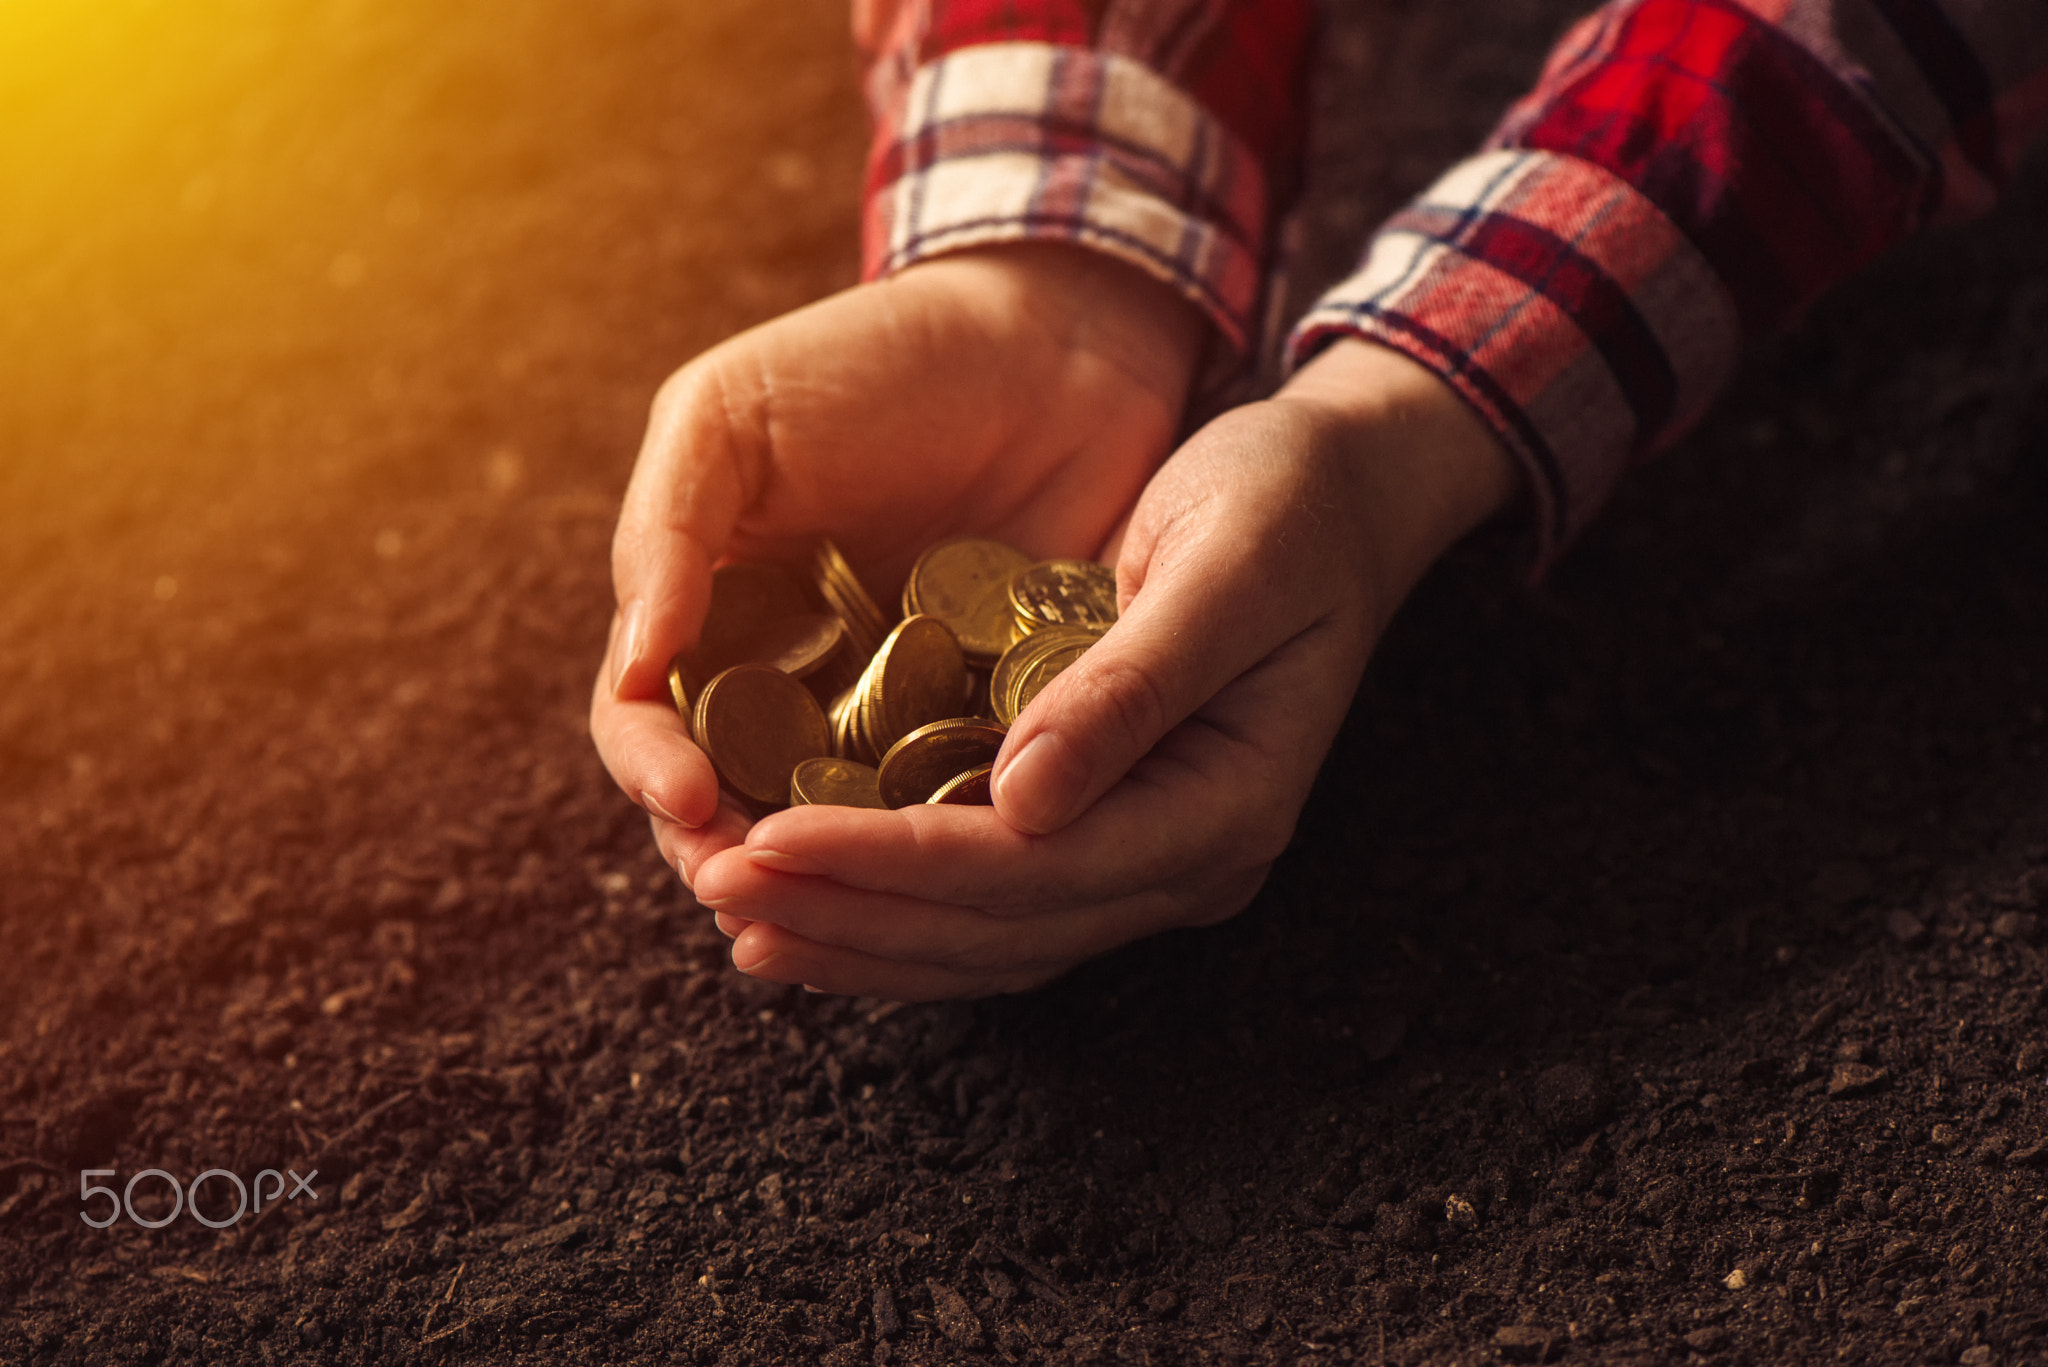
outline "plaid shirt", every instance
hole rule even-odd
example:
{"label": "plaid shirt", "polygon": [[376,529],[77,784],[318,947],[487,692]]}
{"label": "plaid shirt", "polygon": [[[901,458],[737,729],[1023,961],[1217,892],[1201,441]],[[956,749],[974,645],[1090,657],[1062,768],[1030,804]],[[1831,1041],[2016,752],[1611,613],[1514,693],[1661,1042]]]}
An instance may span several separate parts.
{"label": "plaid shirt", "polygon": [[[1319,300],[1288,340],[1292,365],[1339,336],[1362,336],[1409,354],[1450,382],[1496,431],[1528,476],[1538,567],[1568,544],[1630,465],[1677,439],[1732,373],[1742,339],[1787,321],[1828,288],[1927,224],[1988,207],[2048,112],[2048,0],[1615,0],[1581,22],[1556,48],[1536,88],[1510,110],[1482,152],[1455,167],[1376,234],[1358,271]],[[1301,146],[1308,0],[856,0],[856,31],[872,59],[867,90],[877,123],[864,222],[865,267],[872,278],[961,246],[1023,238],[1079,242],[1125,259],[1182,290],[1240,350],[1252,346],[1276,207],[1288,197]]]}

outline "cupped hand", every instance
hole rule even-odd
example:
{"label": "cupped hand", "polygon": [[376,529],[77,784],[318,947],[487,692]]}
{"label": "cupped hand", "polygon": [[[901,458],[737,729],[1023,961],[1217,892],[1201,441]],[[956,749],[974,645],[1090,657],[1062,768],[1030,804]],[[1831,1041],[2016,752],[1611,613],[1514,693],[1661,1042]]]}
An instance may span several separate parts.
{"label": "cupped hand", "polygon": [[[1249,902],[1285,844],[1381,630],[1423,571],[1444,549],[1513,496],[1516,476],[1495,438],[1440,380],[1398,355],[1363,342],[1342,341],[1305,368],[1277,398],[1224,414],[1181,448],[1143,491],[1116,558],[1123,616],[1105,638],[1046,688],[1013,726],[995,770],[995,809],[914,807],[888,813],[808,806],[771,816],[697,862],[695,890],[734,941],[734,964],[759,977],[838,992],[909,999],[974,996],[1037,986],[1089,957],[1157,931],[1224,920]],[[672,857],[691,853],[673,827],[657,833]]]}
{"label": "cupped hand", "polygon": [[747,821],[720,801],[715,773],[672,707],[665,675],[671,656],[693,643],[707,608],[712,567],[722,560],[793,558],[820,536],[830,536],[874,585],[896,584],[925,545],[963,531],[1001,538],[1042,557],[1096,555],[1169,449],[1206,333],[1193,306],[1133,267],[1076,246],[1017,244],[939,257],[882,282],[861,285],[733,338],[676,372],[658,395],[613,541],[613,572],[619,608],[592,699],[591,729],[601,757],[626,794],[648,811],[665,851],[689,881],[699,860],[744,838]]}

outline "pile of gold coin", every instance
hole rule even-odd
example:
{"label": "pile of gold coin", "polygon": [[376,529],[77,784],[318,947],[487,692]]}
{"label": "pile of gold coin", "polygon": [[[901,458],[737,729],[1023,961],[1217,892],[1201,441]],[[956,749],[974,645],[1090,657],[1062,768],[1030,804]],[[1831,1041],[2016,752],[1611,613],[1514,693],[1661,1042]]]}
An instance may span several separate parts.
{"label": "pile of gold coin", "polygon": [[775,564],[732,564],[714,571],[711,604],[697,645],[672,661],[669,678],[676,703],[728,792],[756,812],[804,803],[892,809],[920,803],[988,805],[990,771],[1008,728],[1051,679],[1081,656],[1117,619],[1116,589],[1112,571],[1086,560],[1036,562],[1008,545],[982,538],[956,538],[933,545],[919,558],[902,590],[900,619],[890,621],[831,542],[819,546],[802,572]]}

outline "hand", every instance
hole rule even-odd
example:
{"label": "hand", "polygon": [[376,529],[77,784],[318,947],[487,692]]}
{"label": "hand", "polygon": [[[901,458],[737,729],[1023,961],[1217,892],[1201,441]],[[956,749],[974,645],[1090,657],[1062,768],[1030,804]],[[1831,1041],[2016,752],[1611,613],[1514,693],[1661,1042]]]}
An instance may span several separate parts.
{"label": "hand", "polygon": [[1041,556],[1097,556],[1171,445],[1205,333],[1194,307],[1133,267],[1076,246],[1016,245],[949,255],[840,294],[733,338],[680,370],[659,393],[615,535],[613,565],[619,611],[592,701],[591,729],[601,756],[621,788],[650,813],[662,850],[689,882],[703,858],[744,838],[747,820],[720,801],[715,773],[674,710],[665,676],[670,658],[693,641],[707,607],[711,569],[720,559],[784,558],[829,534],[873,584],[897,584],[923,547],[954,532],[989,534]]}
{"label": "hand", "polygon": [[1095,954],[1161,930],[1224,920],[1249,902],[1287,840],[1380,632],[1429,563],[1513,496],[1517,477],[1498,441],[1441,380],[1397,354],[1360,341],[1339,342],[1306,367],[1277,398],[1223,415],[1180,449],[1144,490],[1116,558],[1123,617],[1094,649],[1053,681],[1011,729],[995,772],[996,810],[922,806],[889,813],[809,806],[774,815],[698,865],[695,888],[734,941],[733,962],[755,976],[838,992],[912,999],[972,996],[1036,986]]}

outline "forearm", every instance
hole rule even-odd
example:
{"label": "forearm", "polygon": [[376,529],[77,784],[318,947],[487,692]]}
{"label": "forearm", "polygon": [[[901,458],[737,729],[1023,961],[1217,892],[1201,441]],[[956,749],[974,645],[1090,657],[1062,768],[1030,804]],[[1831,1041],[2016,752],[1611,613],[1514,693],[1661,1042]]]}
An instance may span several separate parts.
{"label": "forearm", "polygon": [[1439,373],[1494,431],[1526,475],[1532,560],[1540,571],[1585,526],[1629,467],[1675,440],[1699,418],[1734,368],[1743,340],[1781,325],[1828,288],[1931,221],[1984,205],[2048,112],[2048,9],[2031,0],[1928,0],[1910,5],[1864,0],[1788,0],[1773,19],[1733,0],[1630,0],[1605,6],[1560,43],[1539,86],[1510,112],[1487,151],[1454,169],[1379,233],[1358,273],[1332,290],[1298,327],[1289,349],[1299,363],[1339,336],[1370,337]]}

